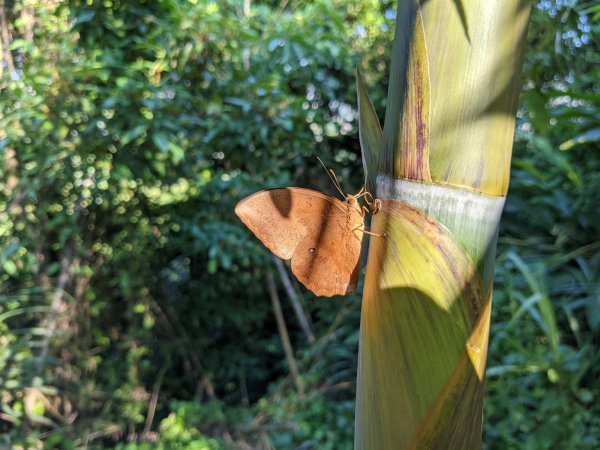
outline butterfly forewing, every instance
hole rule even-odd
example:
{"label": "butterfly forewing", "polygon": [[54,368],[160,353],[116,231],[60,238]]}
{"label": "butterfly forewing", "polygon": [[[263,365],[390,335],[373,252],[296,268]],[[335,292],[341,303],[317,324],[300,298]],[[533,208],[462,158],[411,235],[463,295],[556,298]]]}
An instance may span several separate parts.
{"label": "butterfly forewing", "polygon": [[302,238],[311,230],[322,227],[331,215],[342,215],[344,211],[344,204],[338,200],[315,191],[301,188],[284,188],[260,191],[244,199],[237,204],[235,212],[249,229],[275,254],[284,259],[290,259],[296,247]]}

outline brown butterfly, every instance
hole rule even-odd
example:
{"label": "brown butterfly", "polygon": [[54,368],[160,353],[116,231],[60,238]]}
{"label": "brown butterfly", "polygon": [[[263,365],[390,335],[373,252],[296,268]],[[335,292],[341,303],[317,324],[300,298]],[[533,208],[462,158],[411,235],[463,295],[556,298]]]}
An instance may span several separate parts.
{"label": "brown butterfly", "polygon": [[[294,187],[260,191],[242,200],[236,205],[235,212],[245,225],[276,255],[284,259],[291,259],[291,269],[301,283],[318,296],[344,295],[356,290],[359,272],[362,237],[364,233],[373,234],[365,230],[364,219],[367,212],[377,213],[381,205],[380,200],[375,199],[363,188],[357,195],[344,195],[334,174],[332,180],[346,200],[342,201],[317,191]],[[360,205],[357,200],[363,196],[369,208]]]}

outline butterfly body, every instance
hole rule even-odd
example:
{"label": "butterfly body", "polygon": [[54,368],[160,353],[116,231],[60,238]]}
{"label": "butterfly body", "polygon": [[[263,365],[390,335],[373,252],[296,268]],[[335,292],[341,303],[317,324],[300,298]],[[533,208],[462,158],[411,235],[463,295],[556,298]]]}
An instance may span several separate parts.
{"label": "butterfly body", "polygon": [[235,212],[249,229],[276,255],[284,259],[291,259],[292,271],[303,284],[317,295],[327,296],[348,294],[356,289],[358,279],[360,255],[366,209],[359,204],[357,196],[349,195],[342,201],[313,190],[293,187],[260,191],[244,199],[237,204]]}

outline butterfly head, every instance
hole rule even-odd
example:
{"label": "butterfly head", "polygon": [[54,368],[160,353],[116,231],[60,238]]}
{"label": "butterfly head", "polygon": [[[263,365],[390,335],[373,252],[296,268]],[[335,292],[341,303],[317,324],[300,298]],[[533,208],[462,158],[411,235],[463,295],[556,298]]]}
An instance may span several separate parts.
{"label": "butterfly head", "polygon": [[[323,166],[337,189],[345,199],[346,204],[351,208],[357,210],[362,217],[367,213],[376,214],[381,208],[381,200],[375,199],[371,193],[367,191],[365,185],[356,195],[345,195],[333,170],[327,168],[321,159],[316,157]],[[358,203],[358,199],[363,197],[367,206],[362,206]]]}
{"label": "butterfly head", "polygon": [[348,205],[352,207],[359,206],[357,198],[357,196],[348,194],[347,196],[346,194],[346,202]]}
{"label": "butterfly head", "polygon": [[[370,193],[362,191],[355,195],[345,195],[345,202],[349,210],[353,209],[354,210],[364,217],[366,213],[376,214],[381,208],[382,204],[380,199],[374,199]],[[366,203],[366,206],[360,204],[358,200],[360,197],[364,198],[364,202]]]}
{"label": "butterfly head", "polygon": [[[381,200],[374,198],[370,192],[368,192],[364,187],[355,195],[346,195],[346,202],[349,206],[354,207],[361,210],[361,215],[364,215],[366,213],[376,214],[381,208],[382,204]],[[360,206],[357,200],[363,196],[366,206]]]}
{"label": "butterfly head", "polygon": [[358,200],[359,196],[355,195],[347,194],[345,197],[345,202],[348,207],[349,210],[354,210],[360,214],[360,216],[364,216],[365,212],[365,211],[364,207],[360,204]]}

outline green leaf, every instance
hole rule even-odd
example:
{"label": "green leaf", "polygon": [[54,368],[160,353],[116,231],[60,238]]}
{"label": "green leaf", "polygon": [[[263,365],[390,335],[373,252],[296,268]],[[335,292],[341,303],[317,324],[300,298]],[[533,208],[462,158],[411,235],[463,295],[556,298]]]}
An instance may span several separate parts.
{"label": "green leaf", "polygon": [[29,52],[32,47],[33,49],[33,43],[25,39],[16,39],[11,43],[10,48],[12,50],[16,50],[21,48]]}
{"label": "green leaf", "polygon": [[251,108],[251,104],[247,101],[243,99],[239,98],[232,97],[228,97],[224,99],[225,102],[233,105],[241,107],[243,112],[248,112]]}
{"label": "green leaf", "polygon": [[95,11],[91,10],[83,9],[77,17],[75,21],[74,26],[75,26],[92,21],[95,15]]}
{"label": "green leaf", "polygon": [[378,174],[381,155],[382,130],[377,115],[368,95],[364,80],[360,72],[357,67],[356,72],[357,95],[359,115],[359,137],[361,146],[363,166],[365,173],[367,191],[375,194],[375,178]]}
{"label": "green leaf", "polygon": [[578,145],[587,143],[592,142],[596,142],[600,140],[600,128],[593,128],[582,133],[560,144],[559,149],[563,151],[569,150],[574,147]]}
{"label": "green leaf", "polygon": [[17,268],[15,264],[12,260],[9,260],[5,261],[2,267],[5,272],[10,275],[15,275],[17,271]]}
{"label": "green leaf", "polygon": [[562,169],[567,176],[579,190],[583,188],[583,182],[577,170],[564,155],[556,151],[551,142],[547,138],[537,135],[531,136],[531,142],[558,168]]}
{"label": "green leaf", "polygon": [[209,274],[215,274],[217,271],[217,263],[216,259],[210,259],[207,265],[207,270]]}
{"label": "green leaf", "polygon": [[169,142],[169,150],[172,156],[172,159],[175,164],[177,164],[183,160],[185,153],[184,149],[178,145],[173,142]]}
{"label": "green leaf", "polygon": [[0,251],[0,265],[4,265],[9,259],[12,255],[16,253],[21,247],[18,241],[13,239],[10,242],[7,246]]}
{"label": "green leaf", "polygon": [[165,152],[169,150],[170,145],[168,136],[165,133],[159,132],[152,134],[152,139],[154,143],[160,151]]}
{"label": "green leaf", "polygon": [[147,131],[147,127],[144,123],[144,125],[139,125],[129,129],[120,136],[120,142],[122,146],[126,145],[132,141],[143,135]]}

